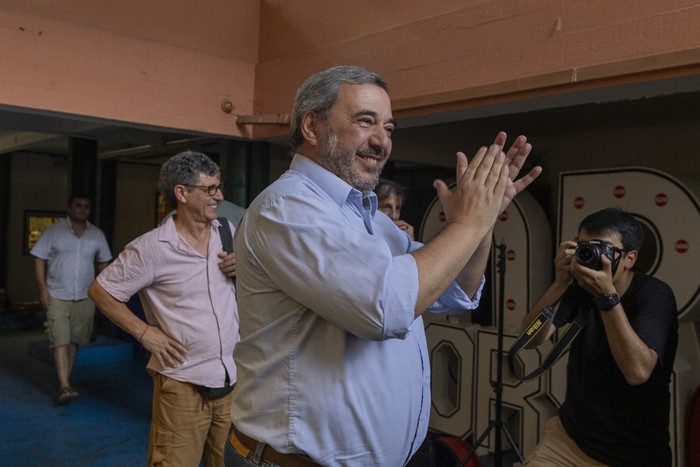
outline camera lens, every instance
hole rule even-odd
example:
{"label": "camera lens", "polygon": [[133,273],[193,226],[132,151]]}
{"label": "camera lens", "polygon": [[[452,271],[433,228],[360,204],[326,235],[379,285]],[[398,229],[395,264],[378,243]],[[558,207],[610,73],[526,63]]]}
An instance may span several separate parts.
{"label": "camera lens", "polygon": [[602,268],[602,264],[600,260],[601,249],[597,244],[583,243],[577,246],[575,252],[575,258],[578,263],[589,268],[598,270]]}
{"label": "camera lens", "polygon": [[582,248],[577,251],[577,261],[581,263],[587,263],[591,261],[593,259],[595,259],[595,252],[589,247],[584,247],[586,248]]}

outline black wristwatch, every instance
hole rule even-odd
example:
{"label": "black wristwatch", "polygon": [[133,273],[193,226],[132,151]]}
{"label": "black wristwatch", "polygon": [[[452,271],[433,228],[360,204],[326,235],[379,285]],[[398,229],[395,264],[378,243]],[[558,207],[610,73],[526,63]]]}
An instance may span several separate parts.
{"label": "black wristwatch", "polygon": [[616,293],[611,294],[602,294],[594,298],[596,305],[600,311],[609,311],[615,306],[620,303],[620,296]]}

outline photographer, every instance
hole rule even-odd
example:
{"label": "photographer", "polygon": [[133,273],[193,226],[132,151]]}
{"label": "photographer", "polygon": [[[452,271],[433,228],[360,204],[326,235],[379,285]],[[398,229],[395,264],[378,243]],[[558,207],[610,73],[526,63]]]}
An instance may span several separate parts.
{"label": "photographer", "polygon": [[[534,320],[543,308],[562,298],[555,312],[574,315],[584,313],[585,325],[571,345],[567,370],[567,387],[565,399],[558,416],[547,421],[542,439],[523,465],[530,467],[558,465],[584,466],[601,465],[624,466],[670,466],[672,459],[669,443],[670,378],[677,346],[677,308],[672,290],[664,282],[633,269],[643,242],[643,231],[638,221],[631,215],[619,209],[608,208],[589,215],[579,224],[577,240],[560,243],[555,259],[555,280],[522,322],[523,330]],[[551,322],[530,342],[531,346],[538,346],[554,332]]]}

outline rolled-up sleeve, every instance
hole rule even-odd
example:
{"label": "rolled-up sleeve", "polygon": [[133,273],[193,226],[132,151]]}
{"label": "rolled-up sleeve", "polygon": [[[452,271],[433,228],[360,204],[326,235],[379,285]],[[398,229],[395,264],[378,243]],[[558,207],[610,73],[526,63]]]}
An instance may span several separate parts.
{"label": "rolled-up sleeve", "polygon": [[469,297],[455,281],[450,286],[441,296],[438,300],[429,307],[428,312],[455,315],[467,310],[474,310],[479,306],[481,295],[486,278],[482,277],[479,287],[473,298]]}
{"label": "rolled-up sleeve", "polygon": [[393,258],[392,265],[388,272],[383,293],[384,313],[385,317],[384,338],[403,338],[415,317],[415,309],[418,293],[418,273],[414,257],[408,253]]}

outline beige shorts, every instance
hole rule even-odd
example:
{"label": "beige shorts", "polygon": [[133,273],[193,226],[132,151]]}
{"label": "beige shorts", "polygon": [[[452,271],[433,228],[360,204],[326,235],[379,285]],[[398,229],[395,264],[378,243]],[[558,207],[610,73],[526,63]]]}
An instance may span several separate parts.
{"label": "beige shorts", "polygon": [[87,299],[76,301],[63,301],[52,297],[51,302],[47,315],[46,331],[52,348],[70,344],[84,345],[90,342],[93,330],[95,306],[91,300]]}

